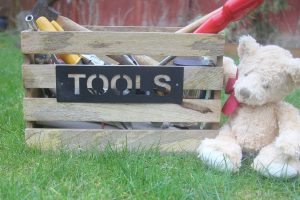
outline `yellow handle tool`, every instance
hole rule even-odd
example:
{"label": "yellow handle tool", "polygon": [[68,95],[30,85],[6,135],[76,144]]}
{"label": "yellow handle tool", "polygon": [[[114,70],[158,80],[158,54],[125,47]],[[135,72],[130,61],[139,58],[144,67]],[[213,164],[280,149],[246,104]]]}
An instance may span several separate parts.
{"label": "yellow handle tool", "polygon": [[[59,24],[54,21],[51,22],[46,18],[42,16],[43,17],[39,17],[36,21],[37,27],[38,25],[39,30],[44,31],[56,32],[59,31],[64,31]],[[81,61],[81,57],[79,55],[75,54],[62,54],[58,56],[66,63],[69,64],[77,64]]]}
{"label": "yellow handle tool", "polygon": [[64,31],[64,30],[57,22],[53,20],[52,22],[51,20],[51,23],[56,30],[60,32]]}

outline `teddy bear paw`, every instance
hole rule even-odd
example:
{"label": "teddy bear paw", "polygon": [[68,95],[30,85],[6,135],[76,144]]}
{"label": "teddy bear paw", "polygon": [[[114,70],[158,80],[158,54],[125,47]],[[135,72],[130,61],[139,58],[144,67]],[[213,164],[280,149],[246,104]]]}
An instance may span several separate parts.
{"label": "teddy bear paw", "polygon": [[299,138],[296,138],[295,135],[297,136],[299,135],[293,134],[287,134],[280,136],[276,139],[275,146],[281,150],[284,154],[293,158],[299,158],[300,156],[300,151]]}
{"label": "teddy bear paw", "polygon": [[252,166],[255,170],[259,172],[263,175],[268,177],[287,178],[293,178],[297,176],[298,174],[298,173],[297,169],[290,165],[286,163],[273,162],[266,165],[262,163],[258,160],[254,160]]}
{"label": "teddy bear paw", "polygon": [[204,148],[198,149],[198,158],[199,158],[206,164],[221,171],[236,171],[238,170],[238,166],[233,163],[227,155],[220,151],[214,149],[210,147],[206,147]]}

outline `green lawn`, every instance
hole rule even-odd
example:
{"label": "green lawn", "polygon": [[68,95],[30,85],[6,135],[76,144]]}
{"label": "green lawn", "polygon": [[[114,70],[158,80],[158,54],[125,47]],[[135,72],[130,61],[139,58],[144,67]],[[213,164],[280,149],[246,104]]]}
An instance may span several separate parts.
{"label": "green lawn", "polygon": [[[125,149],[118,152],[108,148],[103,152],[88,152],[76,153],[43,151],[36,149],[28,149],[24,142],[24,124],[22,114],[22,99],[23,93],[22,89],[21,68],[22,56],[16,43],[18,36],[0,32],[0,169],[0,199],[136,199],[270,199],[300,199],[300,179],[289,180],[280,180],[264,178],[250,169],[251,158],[246,159],[239,173],[233,174],[217,172],[204,166],[193,154],[160,154],[156,149],[145,151],[129,152]],[[300,91],[286,98],[300,108]]]}

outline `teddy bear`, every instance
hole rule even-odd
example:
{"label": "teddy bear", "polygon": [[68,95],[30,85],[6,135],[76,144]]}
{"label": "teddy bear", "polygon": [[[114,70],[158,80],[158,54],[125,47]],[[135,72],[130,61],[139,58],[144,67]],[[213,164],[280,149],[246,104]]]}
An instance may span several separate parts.
{"label": "teddy bear", "polygon": [[215,139],[204,139],[197,150],[198,156],[205,164],[222,171],[238,171],[241,165],[242,153],[256,155],[251,167],[263,175],[271,177],[290,178],[297,176],[300,172],[300,116],[299,112],[296,108],[281,100],[288,94],[295,89],[300,86],[300,59],[293,58],[289,51],[275,45],[269,45],[263,46],[256,42],[256,40],[250,36],[242,36],[239,41],[238,52],[240,63],[237,68],[232,59],[224,57],[224,81],[229,83],[230,81],[234,80],[230,97],[232,101],[229,106],[229,112],[230,116],[228,122],[220,129],[219,133]]}

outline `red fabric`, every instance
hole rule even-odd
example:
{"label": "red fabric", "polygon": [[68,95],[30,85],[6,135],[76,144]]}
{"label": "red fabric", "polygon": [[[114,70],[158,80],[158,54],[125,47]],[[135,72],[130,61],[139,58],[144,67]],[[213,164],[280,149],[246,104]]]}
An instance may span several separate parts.
{"label": "red fabric", "polygon": [[224,105],[222,109],[223,114],[227,116],[228,116],[232,115],[239,106],[239,103],[235,96],[234,89],[234,85],[236,81],[238,78],[238,72],[235,78],[229,78],[227,83],[226,85],[225,92],[226,94],[230,94],[229,98],[227,100]]}
{"label": "red fabric", "polygon": [[227,82],[225,90],[226,95],[227,94],[231,94],[234,90],[234,85],[237,79],[237,77],[230,77]]}

